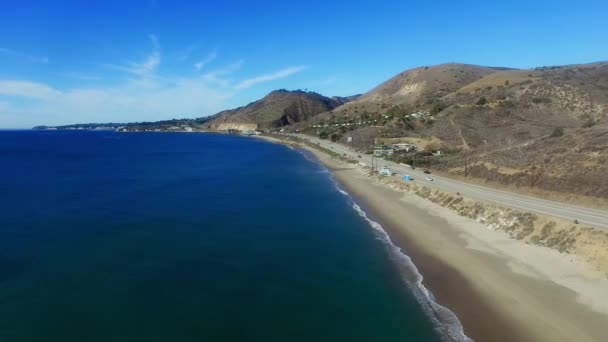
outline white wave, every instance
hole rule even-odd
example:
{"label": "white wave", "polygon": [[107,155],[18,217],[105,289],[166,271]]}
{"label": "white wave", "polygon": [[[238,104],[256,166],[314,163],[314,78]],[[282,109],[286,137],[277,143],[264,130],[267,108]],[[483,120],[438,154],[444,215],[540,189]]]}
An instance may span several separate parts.
{"label": "white wave", "polygon": [[340,188],[337,182],[334,181],[334,184],[338,192],[342,193],[341,194],[350,198],[350,197],[349,193]]}
{"label": "white wave", "polygon": [[416,298],[422,306],[425,311],[439,330],[443,339],[447,341],[472,342],[473,340],[466,336],[462,325],[455,314],[449,309],[438,304],[430,291],[423,284],[423,277],[409,256],[404,253],[401,248],[395,245],[388,234],[384,229],[381,224],[370,219],[365,212],[354,200],[349,193],[341,189],[334,179],[337,191],[346,196],[352,204],[352,208],[363,218],[367,221],[377,234],[379,239],[385,243],[390,250],[392,255],[400,265],[405,267],[408,273],[403,275],[403,280],[413,291]]}
{"label": "white wave", "polygon": [[[403,252],[401,248],[395,245],[388,234],[384,229],[381,224],[370,219],[365,212],[354,200],[347,191],[343,190],[332,176],[331,178],[338,192],[347,197],[353,208],[362,218],[364,218],[377,234],[378,239],[382,241],[390,250],[392,256],[396,259],[397,263],[406,269],[408,273],[402,273],[402,278],[412,291],[425,312],[431,319],[439,331],[443,340],[453,342],[473,342],[473,340],[465,335],[463,326],[456,316],[452,311],[436,302],[434,296],[423,284],[424,279],[409,256]],[[323,169],[329,171],[312,156],[311,160],[321,165]],[[311,157],[304,152],[302,154],[306,157]]]}

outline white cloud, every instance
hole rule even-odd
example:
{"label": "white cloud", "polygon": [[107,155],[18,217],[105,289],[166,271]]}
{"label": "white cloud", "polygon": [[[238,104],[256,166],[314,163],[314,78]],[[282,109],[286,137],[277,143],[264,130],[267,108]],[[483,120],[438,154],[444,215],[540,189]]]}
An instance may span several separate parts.
{"label": "white cloud", "polygon": [[153,34],[149,34],[148,37],[152,44],[155,49],[145,58],[139,62],[129,62],[125,65],[106,64],[107,67],[141,77],[148,77],[152,76],[160,64],[161,60],[160,44],[158,38]]}
{"label": "white cloud", "polygon": [[36,56],[17,51],[10,49],[4,48],[0,48],[0,54],[8,55],[9,56],[24,59],[30,62],[34,63],[43,64],[47,64],[49,63],[49,59],[48,57],[44,57]]}
{"label": "white cloud", "polygon": [[[286,77],[304,70],[302,66],[288,68],[271,73],[239,81],[236,73],[244,66],[244,59],[202,73],[180,77],[161,73],[158,69],[161,63],[161,48],[157,36],[149,35],[153,48],[141,61],[119,64],[106,64],[106,66],[125,72],[133,76],[125,79],[116,84],[101,86],[97,82],[90,86],[83,86],[72,88],[59,88],[40,82],[20,80],[0,80],[0,127],[25,127],[43,124],[50,125],[91,122],[126,122],[168,119],[174,117],[199,117],[215,113],[233,106],[234,97],[257,84]],[[99,72],[72,72],[61,75],[88,80],[98,80],[93,76]],[[201,62],[199,69],[206,68],[217,56],[217,52],[213,51]]]}
{"label": "white cloud", "polygon": [[232,75],[239,70],[240,70],[244,63],[244,60],[241,59],[228,65],[218,69],[213,70],[203,74],[201,78],[210,84],[223,87],[229,87],[233,82]]}
{"label": "white cloud", "polygon": [[72,71],[72,72],[59,73],[58,75],[65,77],[81,80],[86,81],[98,81],[102,79],[102,77],[96,75],[85,73]]}
{"label": "white cloud", "polygon": [[45,84],[27,81],[7,80],[0,80],[0,95],[16,97],[23,97],[44,100],[50,100],[57,96],[61,95],[61,92]]}
{"label": "white cloud", "polygon": [[306,69],[306,66],[299,66],[295,67],[292,67],[280,70],[271,74],[263,75],[241,81],[234,87],[238,90],[247,89],[257,84],[261,83],[275,80],[287,77],[302,71]]}
{"label": "white cloud", "polygon": [[[124,122],[168,119],[175,115],[197,117],[214,113],[224,109],[234,94],[232,89],[214,86],[199,77],[193,79],[171,78],[159,78],[152,84],[143,85],[139,82],[131,81],[112,87],[103,87],[81,88],[59,91],[47,85],[32,82],[0,81],[0,95],[8,96],[8,100],[0,109],[0,127],[33,126],[41,124],[56,125],[61,124],[91,122]],[[27,98],[37,100],[28,102],[27,107],[18,104]]]}
{"label": "white cloud", "polygon": [[214,50],[205,58],[202,60],[201,60],[194,64],[195,69],[198,71],[202,70],[203,68],[217,58],[217,52],[218,51]]}

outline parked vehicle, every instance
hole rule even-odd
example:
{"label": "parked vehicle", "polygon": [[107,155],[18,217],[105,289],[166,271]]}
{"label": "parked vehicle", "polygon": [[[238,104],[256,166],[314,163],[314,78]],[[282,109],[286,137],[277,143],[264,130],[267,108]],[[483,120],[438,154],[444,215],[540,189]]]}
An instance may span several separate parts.
{"label": "parked vehicle", "polygon": [[393,174],[393,172],[386,166],[385,166],[380,170],[380,174],[383,176],[392,176]]}

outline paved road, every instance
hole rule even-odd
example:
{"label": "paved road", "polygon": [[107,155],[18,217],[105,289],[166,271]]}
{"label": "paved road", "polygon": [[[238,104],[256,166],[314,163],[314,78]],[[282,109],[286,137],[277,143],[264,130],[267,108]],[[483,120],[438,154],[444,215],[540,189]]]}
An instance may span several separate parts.
{"label": "paved road", "polygon": [[[433,182],[424,179],[429,176],[418,170],[413,170],[409,167],[374,157],[374,165],[381,167],[387,165],[392,171],[401,175],[406,174],[411,175],[415,182],[423,182],[428,185],[447,192],[458,192],[465,196],[478,200],[492,202],[507,207],[534,212],[540,214],[561,218],[572,221],[576,219],[582,224],[608,230],[608,210],[593,209],[541,199],[509,192],[502,191],[443,177],[432,175]],[[292,134],[298,137],[319,144],[324,147],[372,166],[372,156],[359,153],[343,145],[301,134]]]}

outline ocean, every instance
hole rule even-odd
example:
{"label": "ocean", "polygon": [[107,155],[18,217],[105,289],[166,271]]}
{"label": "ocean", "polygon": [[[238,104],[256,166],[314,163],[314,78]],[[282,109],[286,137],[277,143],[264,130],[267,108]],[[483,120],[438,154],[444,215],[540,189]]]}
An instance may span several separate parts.
{"label": "ocean", "polygon": [[79,341],[441,341],[436,325],[411,285],[407,284],[393,247],[382,232],[335,182],[328,171],[306,152],[248,137],[210,134],[85,132],[81,131],[0,131],[0,341]]}

